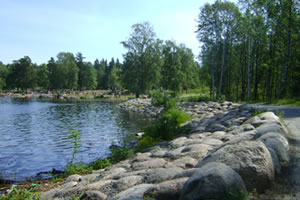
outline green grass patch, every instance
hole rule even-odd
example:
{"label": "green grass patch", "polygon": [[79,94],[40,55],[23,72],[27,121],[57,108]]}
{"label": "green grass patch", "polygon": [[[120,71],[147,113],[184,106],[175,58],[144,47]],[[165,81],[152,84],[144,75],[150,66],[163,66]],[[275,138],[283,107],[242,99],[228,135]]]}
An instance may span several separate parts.
{"label": "green grass patch", "polygon": [[5,194],[0,197],[0,200],[42,200],[39,193],[34,191],[34,189],[28,189],[30,190],[24,189],[18,189],[15,187],[14,186],[12,190],[9,194]]}
{"label": "green grass patch", "polygon": [[90,167],[94,170],[104,169],[105,168],[111,165],[111,163],[110,159],[106,158],[107,159],[100,159],[93,162],[88,165]]}
{"label": "green grass patch", "polygon": [[134,156],[135,155],[133,149],[127,146],[128,145],[123,145],[121,146],[113,146],[110,148],[111,154],[111,162],[114,164],[126,159],[127,159]]}
{"label": "green grass patch", "polygon": [[64,177],[67,177],[74,174],[78,174],[83,175],[92,173],[93,168],[89,166],[82,163],[71,163],[69,164],[68,164],[66,168],[64,173]]}
{"label": "green grass patch", "polygon": [[201,95],[203,94],[199,95],[187,96],[180,97],[180,102],[206,102],[210,100],[210,99],[209,95]]}
{"label": "green grass patch", "polygon": [[145,133],[140,141],[139,140],[138,146],[138,150],[139,150],[153,146],[164,140],[170,140],[174,138],[179,134],[181,133],[183,128],[182,125],[183,124],[188,121],[191,117],[184,112],[180,110],[177,108],[176,99],[172,98],[164,102],[164,110],[160,117],[156,120],[148,127],[145,129]]}
{"label": "green grass patch", "polygon": [[160,138],[155,138],[145,135],[147,136],[143,136],[138,142],[136,149],[137,152],[141,151],[150,147],[154,146],[158,144],[162,141]]}
{"label": "green grass patch", "polygon": [[265,104],[280,105],[298,106],[300,106],[300,99],[292,98],[290,99],[278,99],[267,102],[265,102]]}

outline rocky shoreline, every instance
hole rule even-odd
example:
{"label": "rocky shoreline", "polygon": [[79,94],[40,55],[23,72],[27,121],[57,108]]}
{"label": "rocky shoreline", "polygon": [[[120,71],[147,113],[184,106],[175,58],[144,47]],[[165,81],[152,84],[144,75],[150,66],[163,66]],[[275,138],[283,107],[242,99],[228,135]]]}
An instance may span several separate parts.
{"label": "rocky shoreline", "polygon": [[[253,117],[250,111],[246,106],[227,102],[220,103],[210,102],[208,103],[182,103],[178,106],[194,117],[189,123],[192,130],[188,133],[168,142],[163,142],[158,145],[148,149],[132,158],[85,176],[73,175],[67,178],[64,185],[42,194],[42,199],[69,200],[78,197],[82,199],[159,199],[238,199],[246,198],[248,192],[256,191],[261,193],[270,187],[276,176],[280,175],[282,170],[289,162],[289,145],[286,138],[287,130],[274,113],[270,112],[263,113]],[[121,108],[146,114],[155,117],[160,113],[162,108],[155,108],[149,105],[149,100],[131,100],[120,105]]]}

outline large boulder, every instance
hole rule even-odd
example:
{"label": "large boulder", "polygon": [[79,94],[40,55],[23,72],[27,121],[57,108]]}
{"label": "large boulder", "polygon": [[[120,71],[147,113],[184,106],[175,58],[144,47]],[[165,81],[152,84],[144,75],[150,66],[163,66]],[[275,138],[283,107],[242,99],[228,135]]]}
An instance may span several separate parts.
{"label": "large boulder", "polygon": [[[271,149],[276,153],[277,157],[278,158],[281,165],[286,166],[289,162],[289,144],[287,139],[279,133],[275,132],[269,132],[260,137],[259,140],[263,142],[269,150],[270,149]],[[275,161],[276,158],[273,156]]]}
{"label": "large boulder", "polygon": [[274,168],[272,158],[269,151],[263,143],[259,141],[246,141],[235,144],[225,146],[208,156],[198,163],[198,167],[202,166],[209,162],[219,162],[223,163],[227,165],[236,171],[243,179],[246,185],[248,190],[256,189],[258,192],[262,192],[270,186],[270,184],[274,179]]}
{"label": "large boulder", "polygon": [[145,196],[153,198],[157,200],[177,199],[179,199],[181,192],[184,186],[184,185],[188,179],[186,176],[185,178],[181,178],[168,181],[160,183],[161,184],[156,185],[156,187],[152,188],[145,193]]}
{"label": "large boulder", "polygon": [[135,186],[124,191],[118,194],[111,198],[113,200],[143,200],[144,198],[144,193],[153,188],[155,188],[155,185],[149,184],[141,184],[136,186]]}
{"label": "large boulder", "polygon": [[242,179],[235,171],[226,165],[221,163],[215,162],[211,162],[198,169],[188,180],[185,184],[180,196],[180,200],[208,200],[206,199],[222,200],[227,198],[230,199],[242,199],[243,197],[247,198],[247,191]]}

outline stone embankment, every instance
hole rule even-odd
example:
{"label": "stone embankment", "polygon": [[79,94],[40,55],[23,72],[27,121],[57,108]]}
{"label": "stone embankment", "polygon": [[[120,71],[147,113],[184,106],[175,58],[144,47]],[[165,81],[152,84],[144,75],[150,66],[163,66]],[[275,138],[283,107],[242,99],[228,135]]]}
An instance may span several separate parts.
{"label": "stone embankment", "polygon": [[[191,127],[190,132],[171,141],[162,143],[138,154],[134,157],[102,170],[95,171],[91,174],[86,176],[74,175],[68,177],[64,185],[43,194],[43,199],[70,200],[76,197],[83,199],[119,199],[123,200],[152,199],[178,199],[183,200],[206,199],[244,199],[250,191],[264,192],[281,172],[281,168],[287,165],[289,158],[288,154],[289,146],[286,136],[286,129],[275,114],[271,112],[263,113],[253,117],[250,112],[245,106],[228,102],[220,103],[183,103],[179,106],[194,117],[189,123]],[[158,113],[156,110],[143,105],[149,112]],[[135,106],[136,111],[142,107]]]}

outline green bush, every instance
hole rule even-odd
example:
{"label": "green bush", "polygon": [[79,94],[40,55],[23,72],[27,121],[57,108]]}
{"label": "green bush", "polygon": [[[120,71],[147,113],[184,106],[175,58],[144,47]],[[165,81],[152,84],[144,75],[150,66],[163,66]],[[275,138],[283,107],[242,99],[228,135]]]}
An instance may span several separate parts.
{"label": "green bush", "polygon": [[136,151],[141,151],[145,149],[156,145],[160,142],[161,142],[161,139],[159,138],[155,138],[145,135],[147,136],[143,136],[138,142],[136,149]]}
{"label": "green bush", "polygon": [[69,164],[68,164],[66,168],[64,173],[64,177],[67,177],[74,174],[79,174],[83,175],[84,174],[88,174],[92,173],[92,167],[85,165],[82,163],[71,163]]}
{"label": "green bush", "polygon": [[163,112],[159,119],[155,121],[152,125],[146,128],[145,132],[145,136],[149,136],[153,138],[165,140],[169,140],[174,138],[180,131],[180,126],[183,122],[184,123],[190,119],[190,116],[176,108],[172,108]]}
{"label": "green bush", "polygon": [[134,151],[129,147],[125,145],[121,145],[123,146],[111,146],[110,150],[111,152],[111,161],[113,164],[134,156]]}
{"label": "green bush", "polygon": [[197,95],[199,96],[195,96],[181,97],[180,100],[182,102],[205,102],[210,100],[209,96],[205,95]]}
{"label": "green bush", "polygon": [[12,191],[8,194],[7,194],[0,196],[0,200],[42,200],[42,199],[39,194],[32,189],[29,190],[25,189],[18,189],[15,187],[13,187]]}
{"label": "green bush", "polygon": [[176,105],[177,101],[175,98],[171,98],[169,99],[165,99],[164,103],[163,106],[164,104],[164,109],[167,110],[174,109],[172,108],[177,108],[177,103]]}
{"label": "green bush", "polygon": [[110,164],[110,159],[106,159],[102,160],[100,159],[98,160],[97,160],[89,164],[89,168],[90,167],[94,170],[104,169],[105,168],[109,166],[110,166],[111,162]]}
{"label": "green bush", "polygon": [[158,106],[159,105],[163,105],[165,101],[166,97],[165,93],[162,90],[158,89],[156,90],[154,90],[150,92],[151,100],[151,104],[154,105]]}

